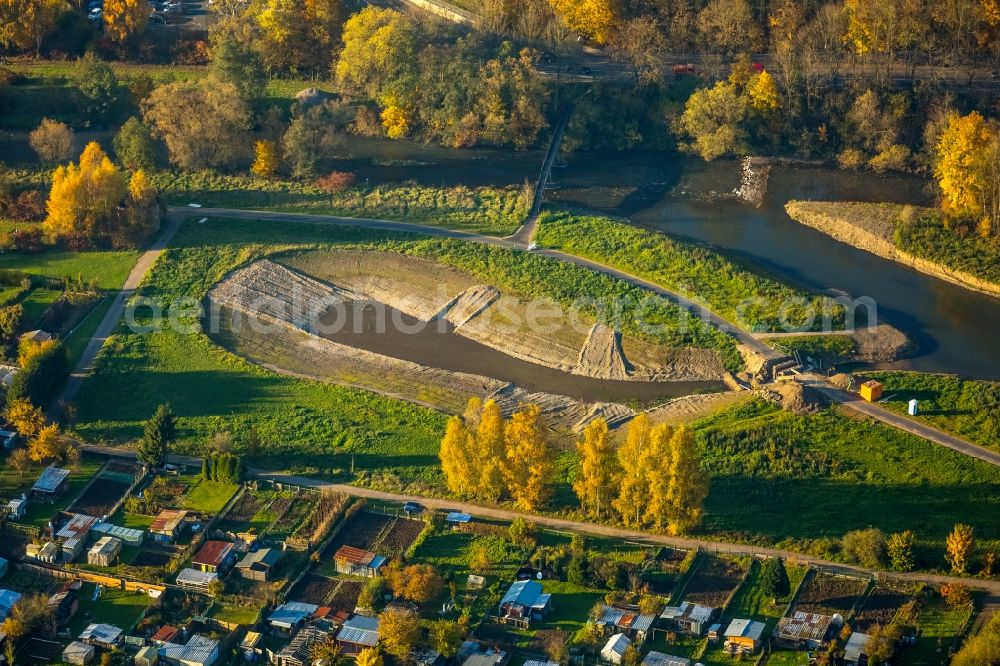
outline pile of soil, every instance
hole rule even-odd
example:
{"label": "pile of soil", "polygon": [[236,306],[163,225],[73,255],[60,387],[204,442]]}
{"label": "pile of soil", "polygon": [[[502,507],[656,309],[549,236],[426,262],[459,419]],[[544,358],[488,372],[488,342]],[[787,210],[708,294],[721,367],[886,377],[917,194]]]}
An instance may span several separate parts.
{"label": "pile of soil", "polygon": [[767,390],[771,395],[767,396],[780,404],[782,408],[799,415],[805,415],[815,413],[829,406],[829,401],[820,391],[797,382],[788,381],[778,382],[769,386]]}

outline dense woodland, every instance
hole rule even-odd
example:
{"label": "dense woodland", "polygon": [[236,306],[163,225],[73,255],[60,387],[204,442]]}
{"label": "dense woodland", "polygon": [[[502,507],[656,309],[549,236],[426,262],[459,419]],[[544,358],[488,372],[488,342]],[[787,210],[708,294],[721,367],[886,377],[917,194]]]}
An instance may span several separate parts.
{"label": "dense woodland", "polygon": [[[707,159],[754,153],[834,160],[844,168],[927,172],[939,181],[944,208],[961,233],[991,237],[1000,213],[1000,153],[991,88],[1000,60],[1000,4],[993,0],[850,0],[843,2],[740,0],[490,0],[463,4],[476,10],[477,26],[459,26],[417,14],[369,7],[355,13],[340,0],[215,1],[207,34],[152,25],[146,1],[118,0],[106,4],[103,25],[88,21],[80,9],[61,0],[0,0],[0,46],[11,56],[69,59],[87,56],[62,104],[45,112],[73,129],[125,126],[115,145],[117,159],[130,169],[155,167],[160,154],[178,169],[247,170],[262,177],[314,178],[327,171],[324,162],[344,134],[409,138],[455,147],[491,145],[525,148],[543,145],[565,102],[575,102],[565,144],[566,150],[653,148],[686,150]],[[289,108],[264,93],[275,77],[308,78],[335,92]],[[209,76],[119,76],[108,61],[208,64]],[[48,136],[64,130],[50,123],[33,143],[43,163],[68,160],[65,138]],[[18,108],[21,74],[5,69],[0,77],[0,111]],[[581,49],[602,49],[616,64],[592,72]],[[236,140],[250,131],[257,142]]]}

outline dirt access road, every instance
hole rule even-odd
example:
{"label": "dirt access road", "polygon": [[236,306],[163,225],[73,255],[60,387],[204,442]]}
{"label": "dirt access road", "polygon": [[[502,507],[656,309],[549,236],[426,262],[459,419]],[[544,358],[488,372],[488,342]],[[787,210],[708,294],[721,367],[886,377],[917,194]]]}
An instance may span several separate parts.
{"label": "dirt access road", "polygon": [[[323,215],[213,208],[200,208],[197,213],[205,216],[278,221],[328,225],[345,225],[442,237],[497,246],[512,249],[527,250],[537,222],[534,216],[515,234],[505,238],[409,223],[363,218],[351,218]],[[695,302],[645,279],[595,261],[554,250],[536,249],[533,253],[603,273],[657,294],[685,309],[712,325],[729,334],[764,358],[775,359],[784,356],[748,332]],[[1000,467],[1000,455],[988,449],[944,433],[934,428],[886,410],[872,404],[859,402],[856,396],[836,389],[829,384],[820,387],[829,398],[886,424]],[[191,214],[191,208],[169,208],[173,215]]]}
{"label": "dirt access road", "polygon": [[[788,550],[657,534],[606,525],[520,512],[502,508],[484,506],[460,501],[394,493],[313,479],[277,472],[250,470],[258,479],[319,490],[328,489],[367,499],[397,503],[416,502],[428,508],[464,512],[477,516],[506,521],[523,518],[549,529],[603,537],[654,546],[668,546],[684,549],[701,548],[707,551],[742,556],[762,555],[790,558],[835,572],[866,575],[876,575],[882,578],[926,582],[937,584],[961,582],[973,589],[985,591],[993,598],[1000,596],[1000,581],[964,578],[935,574],[878,572],[860,567],[814,558]],[[82,444],[81,449],[89,453],[135,459],[136,453],[131,449],[96,445]],[[190,456],[172,455],[168,457],[170,463],[200,467],[203,459]]]}
{"label": "dirt access road", "polygon": [[[513,249],[526,250],[535,221],[529,222],[529,233],[518,233],[507,239],[437,227],[375,219],[217,208],[169,207],[167,226],[158,238],[140,257],[88,345],[61,394],[59,404],[70,403],[79,390],[103,344],[114,330],[123,313],[127,299],[132,296],[153,264],[168,245],[186,216],[220,217],[329,225],[353,226],[449,238]],[[655,293],[686,309],[727,333],[765,358],[776,358],[782,355],[749,333],[691,300],[644,279],[600,263],[554,250],[535,250],[539,254],[612,276]],[[829,397],[886,424],[1000,467],[1000,455],[985,448],[945,434],[933,428],[867,403],[859,405],[856,396],[828,387],[822,387]]]}
{"label": "dirt access road", "polygon": [[130,272],[122,288],[114,298],[113,302],[83,352],[76,366],[72,371],[57,401],[56,405],[65,405],[73,400],[92,369],[93,363],[108,337],[112,334],[123,315],[127,301],[134,294],[150,269],[172,240],[184,219],[184,215],[172,212],[168,214],[166,226],[152,244],[140,256]]}

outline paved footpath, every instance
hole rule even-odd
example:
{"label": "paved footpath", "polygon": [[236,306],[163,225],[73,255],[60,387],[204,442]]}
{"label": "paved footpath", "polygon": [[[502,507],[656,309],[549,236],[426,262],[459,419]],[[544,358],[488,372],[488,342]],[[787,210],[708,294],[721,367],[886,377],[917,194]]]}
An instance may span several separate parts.
{"label": "paved footpath", "polygon": [[73,400],[92,369],[94,361],[109,336],[113,333],[122,317],[127,303],[155,262],[163,252],[176,233],[184,219],[184,215],[170,214],[165,228],[147,250],[142,253],[130,272],[124,284],[87,345],[76,366],[71,373],[56,404],[68,404]]}
{"label": "paved footpath", "polygon": [[[197,213],[204,216],[359,227],[434,236],[474,242],[512,249],[526,249],[537,220],[532,220],[523,228],[531,228],[529,233],[519,232],[505,239],[486,235],[417,224],[365,218],[354,218],[325,215],[215,208],[196,209],[175,207],[168,210],[176,218]],[[606,274],[657,294],[694,313],[704,321],[726,332],[765,358],[773,359],[783,356],[750,333],[685,297],[647,280],[599,262],[554,250],[540,249],[534,253]],[[829,384],[816,384],[827,396],[848,408],[887,424],[964,454],[969,455],[994,465],[1000,466],[1000,454],[962,439],[948,435],[923,423],[899,415],[872,404],[861,401],[855,395],[842,391]]]}
{"label": "paved footpath", "polygon": [[[973,589],[985,591],[993,598],[1000,596],[1000,581],[957,577],[926,573],[894,573],[876,572],[860,567],[815,558],[788,550],[643,532],[626,528],[521,512],[508,509],[486,506],[455,500],[394,493],[313,479],[277,472],[250,470],[258,479],[319,490],[328,489],[363,498],[398,503],[417,502],[429,508],[465,512],[477,516],[509,521],[520,517],[552,530],[580,533],[654,546],[669,546],[686,549],[701,548],[707,551],[743,556],[763,555],[794,559],[799,562],[810,564],[834,573],[869,575],[874,574],[884,578],[926,582],[934,584],[961,582]],[[96,445],[82,444],[81,449],[91,453],[135,459],[136,453],[131,449]],[[171,455],[168,459],[170,463],[200,467],[203,459],[191,456]]]}
{"label": "paved footpath", "polygon": [[877,404],[863,400],[857,395],[843,390],[825,381],[810,381],[808,382],[829,398],[843,405],[845,408],[875,419],[904,431],[945,447],[1000,467],[1000,453],[945,433],[927,424],[885,409]]}

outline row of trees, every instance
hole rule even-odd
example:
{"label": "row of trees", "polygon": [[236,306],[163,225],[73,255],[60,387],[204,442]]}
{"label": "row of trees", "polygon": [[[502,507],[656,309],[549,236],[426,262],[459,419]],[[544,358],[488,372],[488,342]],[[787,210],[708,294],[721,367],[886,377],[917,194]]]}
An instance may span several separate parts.
{"label": "row of trees", "polygon": [[439,454],[448,489],[460,497],[495,502],[509,496],[517,508],[528,511],[540,509],[551,495],[556,451],[552,446],[538,406],[528,405],[505,420],[497,403],[474,398],[469,400],[465,414],[449,419]]}
{"label": "row of trees", "polygon": [[[910,571],[917,567],[916,551],[917,537],[911,529],[887,535],[878,528],[868,528],[849,532],[840,540],[841,555],[848,561],[877,571],[887,566],[894,571]],[[957,522],[945,540],[945,560],[954,574],[967,574],[972,570],[976,555],[976,543],[972,526]],[[992,577],[997,561],[996,551],[988,550],[981,555],[979,573],[985,577]]]}
{"label": "row of trees", "polygon": [[[596,419],[587,426],[577,447],[578,470],[572,486],[585,513],[600,519],[616,517],[628,526],[661,528],[672,534],[685,533],[700,523],[709,479],[701,468],[693,434],[688,428],[651,424],[644,414],[630,421],[623,443],[617,445],[611,436],[606,420]],[[457,496],[493,502],[509,497],[517,508],[530,511],[541,508],[552,492],[556,452],[549,441],[539,407],[530,404],[505,422],[498,405],[490,399],[485,403],[473,397],[463,415],[450,418],[439,454],[448,489]]]}
{"label": "row of trees", "polygon": [[242,482],[248,472],[245,462],[241,456],[228,453],[210,454],[203,459],[201,474],[203,479],[225,483],[236,484]]}
{"label": "row of trees", "polygon": [[618,517],[626,526],[662,528],[672,534],[685,533],[700,524],[703,513],[703,503],[708,491],[709,478],[701,468],[692,431],[683,426],[676,428],[664,424],[652,425],[645,415],[640,414],[629,423],[622,443],[616,446],[609,433],[607,423],[599,418],[587,426],[577,447],[579,470],[572,486],[586,513],[599,518]]}

